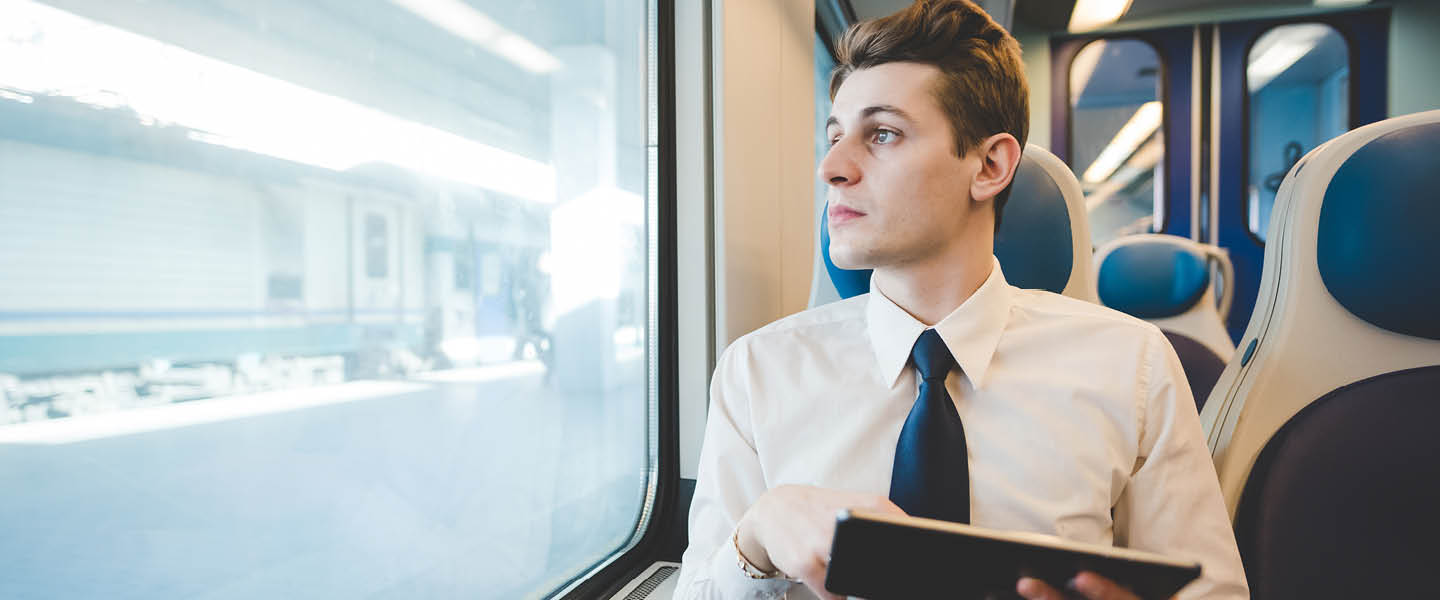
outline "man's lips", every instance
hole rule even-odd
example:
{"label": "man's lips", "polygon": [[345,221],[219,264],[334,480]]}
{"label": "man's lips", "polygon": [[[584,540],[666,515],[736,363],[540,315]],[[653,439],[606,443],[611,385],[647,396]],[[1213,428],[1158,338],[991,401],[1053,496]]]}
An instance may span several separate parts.
{"label": "man's lips", "polygon": [[830,224],[839,224],[857,218],[865,216],[865,213],[856,210],[842,205],[835,204],[831,204],[828,210],[828,216]]}

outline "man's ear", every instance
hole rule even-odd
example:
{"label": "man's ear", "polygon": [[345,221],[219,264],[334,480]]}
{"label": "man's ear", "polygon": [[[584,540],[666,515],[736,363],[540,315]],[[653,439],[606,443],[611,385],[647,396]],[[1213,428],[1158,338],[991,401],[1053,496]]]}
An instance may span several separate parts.
{"label": "man's ear", "polygon": [[1010,133],[998,133],[983,140],[973,151],[977,153],[981,160],[980,168],[972,181],[970,192],[973,200],[977,202],[989,202],[1009,185],[1016,171],[1021,155],[1021,149],[1017,140]]}

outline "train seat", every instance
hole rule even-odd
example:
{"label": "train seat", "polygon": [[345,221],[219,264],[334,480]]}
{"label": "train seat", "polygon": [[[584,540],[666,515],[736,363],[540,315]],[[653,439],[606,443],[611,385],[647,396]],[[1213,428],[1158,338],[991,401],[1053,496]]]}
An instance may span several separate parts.
{"label": "train seat", "polygon": [[[1009,282],[1017,287],[1042,289],[1093,302],[1094,297],[1089,226],[1080,184],[1064,162],[1039,146],[1027,145],[1012,183],[1011,194],[1004,209],[994,251]],[[869,292],[870,270],[847,270],[836,267],[829,257],[828,217],[821,210],[819,258],[812,286],[811,307]]]}
{"label": "train seat", "polygon": [[[1197,408],[1201,408],[1235,349],[1224,325],[1232,298],[1233,267],[1224,249],[1176,236],[1160,234],[1125,235],[1102,246],[1095,254],[1096,294],[1101,304],[1153,323],[1163,331],[1177,352],[1197,402]],[[1211,276],[1212,266],[1217,267],[1226,285],[1217,302],[1217,279]]]}
{"label": "train seat", "polygon": [[1201,416],[1255,598],[1433,596],[1432,561],[1440,529],[1440,439],[1433,433],[1440,411],[1440,239],[1440,111],[1429,111],[1366,125],[1319,146],[1287,173],[1278,192],[1268,237],[1260,294],[1236,359],[1229,362]]}

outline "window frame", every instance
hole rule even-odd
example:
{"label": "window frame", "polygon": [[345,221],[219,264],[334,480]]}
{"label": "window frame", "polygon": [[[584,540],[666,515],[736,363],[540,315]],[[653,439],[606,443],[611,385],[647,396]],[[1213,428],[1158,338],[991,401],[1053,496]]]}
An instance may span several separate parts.
{"label": "window frame", "polygon": [[649,468],[646,498],[630,542],[561,585],[557,589],[543,592],[545,598],[583,599],[609,597],[655,561],[664,559],[678,541],[683,552],[687,506],[682,506],[679,467],[678,307],[676,155],[675,136],[675,0],[646,0],[647,65],[656,83],[647,94],[650,107],[647,136],[656,148],[655,168],[648,174],[651,196],[648,201],[650,227],[647,294],[650,307],[647,364],[651,370],[647,392],[651,424],[647,444],[653,461]]}
{"label": "window frame", "polygon": [[[1086,47],[1098,41],[1138,41],[1150,48],[1157,60],[1156,84],[1157,88],[1157,99],[1162,103],[1161,124],[1159,132],[1162,136],[1163,155],[1157,165],[1162,174],[1159,193],[1162,199],[1160,219],[1152,219],[1151,233],[1165,233],[1169,228],[1172,211],[1168,205],[1171,199],[1173,176],[1165,167],[1171,155],[1171,146],[1174,136],[1168,131],[1171,115],[1170,89],[1167,84],[1170,68],[1160,47],[1153,41],[1132,32],[1123,32],[1115,34],[1075,36],[1063,39],[1062,42],[1082,41],[1064,61],[1062,85],[1064,102],[1062,107],[1065,123],[1065,158],[1072,171],[1076,169],[1073,163],[1075,155],[1074,106],[1070,99],[1072,95],[1070,76],[1076,59]],[[1152,204],[1152,218],[1155,211]]]}
{"label": "window frame", "polygon": [[[1244,90],[1245,100],[1241,106],[1241,132],[1244,140],[1239,149],[1241,166],[1239,179],[1241,203],[1238,208],[1241,215],[1248,215],[1252,207],[1248,191],[1251,184],[1251,100],[1247,68],[1240,71],[1240,89]],[[1353,74],[1355,65],[1353,47],[1355,41],[1346,29],[1337,25],[1333,19],[1317,16],[1274,22],[1260,29],[1245,41],[1243,54],[1247,67],[1256,42],[1266,34],[1282,27],[1293,25],[1316,24],[1325,26],[1340,36],[1346,47],[1346,69]],[[1355,86],[1347,84],[1346,97],[1346,121],[1349,131],[1359,127],[1354,107],[1357,96]],[[1267,242],[1250,228],[1246,217],[1245,233],[1253,242],[1263,249]],[[1269,221],[1264,228],[1269,229]]]}

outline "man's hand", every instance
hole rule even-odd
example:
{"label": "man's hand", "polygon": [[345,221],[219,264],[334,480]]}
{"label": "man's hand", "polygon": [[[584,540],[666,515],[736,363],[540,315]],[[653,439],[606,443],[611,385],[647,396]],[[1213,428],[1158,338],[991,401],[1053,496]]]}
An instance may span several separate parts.
{"label": "man's hand", "polygon": [[[1089,600],[1140,600],[1134,593],[1110,580],[1091,572],[1081,572],[1070,582],[1074,589]],[[1038,579],[1023,577],[1017,583],[1016,592],[1028,600],[1064,600],[1065,595]]]}
{"label": "man's hand", "polygon": [[822,599],[839,598],[825,591],[824,582],[834,530],[836,513],[844,508],[863,509],[899,515],[906,514],[886,497],[805,486],[789,485],[768,490],[748,509],[738,524],[738,550],[756,567],[767,572],[777,570],[801,582]]}

